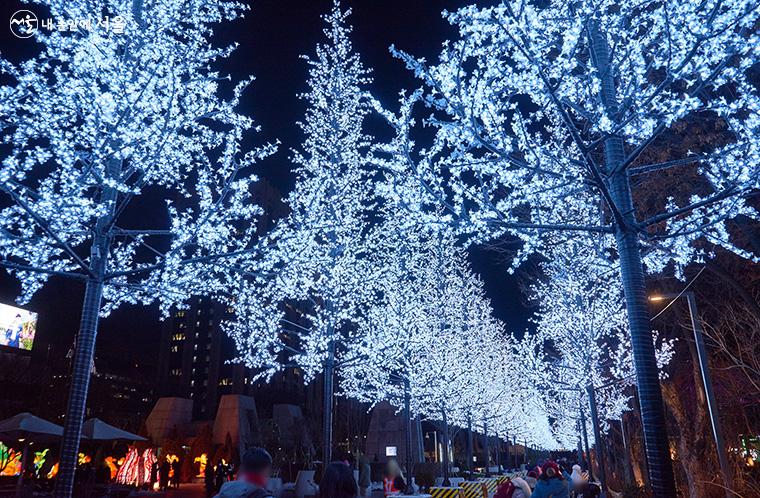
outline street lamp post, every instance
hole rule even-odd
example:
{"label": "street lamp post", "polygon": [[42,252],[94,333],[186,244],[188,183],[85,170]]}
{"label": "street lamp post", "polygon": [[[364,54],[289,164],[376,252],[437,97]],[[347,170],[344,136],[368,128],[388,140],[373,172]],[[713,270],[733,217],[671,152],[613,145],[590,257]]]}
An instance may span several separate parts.
{"label": "street lamp post", "polygon": [[731,473],[728,461],[718,415],[718,407],[714,395],[708,361],[701,324],[698,316],[695,296],[693,292],[689,291],[681,294],[666,294],[650,297],[650,301],[661,301],[665,299],[676,299],[683,295],[687,300],[697,353],[700,372],[713,434],[722,477],[725,483],[725,491],[727,497],[735,496],[731,490],[732,486]]}

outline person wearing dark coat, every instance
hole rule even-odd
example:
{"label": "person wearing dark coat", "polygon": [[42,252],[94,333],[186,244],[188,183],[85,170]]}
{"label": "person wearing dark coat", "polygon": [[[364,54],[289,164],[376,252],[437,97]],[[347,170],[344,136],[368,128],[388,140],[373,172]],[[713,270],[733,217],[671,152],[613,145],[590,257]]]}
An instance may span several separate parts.
{"label": "person wearing dark coat", "polygon": [[271,474],[272,466],[272,459],[268,452],[262,448],[255,448],[247,451],[242,456],[237,479],[226,482],[221,488],[216,498],[273,498],[272,494],[267,490],[268,482]]}
{"label": "person wearing dark coat", "polygon": [[359,477],[358,481],[359,491],[359,497],[364,498],[368,496],[368,491],[371,484],[371,468],[370,461],[367,455],[362,454],[359,459]]}
{"label": "person wearing dark coat", "polygon": [[227,473],[224,464],[220,461],[216,466],[215,477],[215,481],[217,493],[221,489],[222,485],[226,482]]}
{"label": "person wearing dark coat", "polygon": [[205,468],[204,473],[204,484],[207,498],[211,498],[215,493],[217,491],[215,487],[215,482],[214,469],[212,465],[208,464]]}
{"label": "person wearing dark coat", "polygon": [[169,462],[165,458],[161,464],[159,472],[159,477],[160,489],[165,491],[168,487],[169,483],[169,475],[171,467]]}
{"label": "person wearing dark coat", "polygon": [[172,480],[171,484],[176,488],[179,488],[181,471],[181,467],[179,459],[175,459],[171,463],[172,476]]}
{"label": "person wearing dark coat", "polygon": [[319,486],[319,498],[353,498],[357,496],[358,489],[351,467],[343,462],[332,462],[326,469]]}

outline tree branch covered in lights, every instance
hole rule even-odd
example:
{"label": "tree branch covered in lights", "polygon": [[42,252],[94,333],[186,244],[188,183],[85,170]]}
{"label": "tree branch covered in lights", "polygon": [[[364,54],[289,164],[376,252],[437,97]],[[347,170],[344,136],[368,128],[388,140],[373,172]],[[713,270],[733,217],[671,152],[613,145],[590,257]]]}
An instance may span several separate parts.
{"label": "tree branch covered in lights", "polygon": [[[0,69],[12,83],[0,87],[0,135],[11,151],[1,160],[0,189],[10,204],[0,215],[0,261],[23,285],[22,301],[28,300],[53,274],[104,281],[105,312],[125,302],[147,304],[159,298],[166,304],[181,302],[194,292],[221,291],[221,285],[211,283],[228,273],[242,256],[238,253],[256,248],[255,219],[261,212],[251,198],[251,186],[256,180],[250,167],[275,150],[272,144],[246,152],[239,145],[245,133],[256,128],[252,119],[235,110],[251,78],[232,85],[228,77],[208,68],[231,53],[235,46],[216,48],[208,43],[212,23],[233,20],[246,10],[242,4],[225,1],[189,3],[170,0],[151,1],[47,2],[55,19],[99,19],[103,12],[124,17],[126,23],[124,35],[96,30],[36,35],[43,48],[38,56],[18,66],[2,59]],[[155,214],[146,217],[141,198],[155,207]],[[102,261],[103,270],[93,266],[93,250]]]}
{"label": "tree branch covered in lights", "polygon": [[[547,412],[552,420],[556,438],[567,448],[573,448],[578,436],[577,426],[581,408],[589,415],[589,387],[593,388],[597,402],[600,426],[607,432],[609,420],[618,420],[624,412],[632,409],[626,387],[634,384],[634,370],[622,290],[617,268],[601,256],[608,251],[610,241],[599,238],[597,247],[586,246],[584,242],[567,242],[557,249],[553,258],[541,264],[545,279],[532,286],[531,291],[539,306],[536,319],[536,333],[524,339],[525,357],[533,359],[523,364],[527,367],[525,374],[540,386]],[[658,367],[661,379],[667,376],[663,370],[673,355],[673,341],[661,340],[657,332],[653,331]],[[593,434],[589,417],[587,432]]]}
{"label": "tree branch covered in lights", "polygon": [[[758,256],[732,243],[729,220],[740,215],[757,220],[759,214],[747,201],[760,190],[758,92],[748,70],[756,61],[758,6],[750,0],[669,3],[657,1],[549,1],[539,5],[520,0],[509,0],[488,8],[469,6],[444,16],[460,31],[456,39],[446,42],[436,64],[393,49],[425,86],[403,98],[398,116],[376,105],[396,131],[395,140],[376,148],[376,164],[385,174],[387,196],[427,223],[451,223],[477,243],[508,235],[522,240],[522,250],[513,264],[520,264],[529,253],[551,254],[546,235],[559,232],[575,237],[612,233],[625,295],[638,388],[641,398],[646,451],[654,494],[667,497],[675,494],[655,352],[651,343],[643,267],[659,272],[671,266],[679,275],[686,264],[710,256],[695,242],[702,238],[757,262]],[[705,144],[699,152],[673,150],[671,156],[648,165],[643,159],[679,125],[717,119],[725,133],[723,144]],[[667,195],[646,207],[638,205],[635,187],[656,185],[664,174],[696,177],[699,185],[680,196]],[[434,139],[424,147],[413,137],[420,122],[434,129]],[[428,118],[419,122],[419,103],[427,109]]]}
{"label": "tree branch covered in lights", "polygon": [[[86,288],[74,359],[56,497],[70,496],[99,318],[122,304],[149,304],[158,301],[165,312],[196,294],[225,294],[232,282],[262,269],[254,263],[261,242],[255,222],[261,211],[252,198],[253,165],[276,150],[272,143],[247,151],[240,146],[245,134],[257,129],[252,119],[235,110],[251,78],[236,83],[212,68],[234,50],[235,46],[217,48],[209,42],[214,25],[239,19],[247,9],[242,3],[223,0],[48,0],[43,2],[55,20],[88,20],[94,28],[68,32],[35,32],[41,53],[17,66],[0,58],[0,72],[7,83],[0,86],[0,142],[8,148],[0,170],[0,192],[6,199],[0,214],[0,265],[22,282],[21,302],[30,299],[53,275],[83,280]],[[105,29],[99,22],[105,16],[124,20],[123,33]]]}

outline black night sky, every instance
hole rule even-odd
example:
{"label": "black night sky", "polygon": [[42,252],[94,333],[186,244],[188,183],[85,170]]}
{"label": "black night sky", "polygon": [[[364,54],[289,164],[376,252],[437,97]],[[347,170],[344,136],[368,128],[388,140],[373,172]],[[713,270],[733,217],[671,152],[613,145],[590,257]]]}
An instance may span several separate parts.
{"label": "black night sky", "polygon": [[[297,98],[297,94],[305,90],[306,64],[298,55],[312,53],[316,42],[322,39],[320,15],[330,10],[332,0],[255,0],[251,2],[252,10],[245,19],[217,28],[215,43],[239,42],[239,48],[222,69],[238,80],[252,73],[257,79],[244,98],[242,112],[253,116],[263,128],[259,137],[252,137],[252,143],[278,139],[282,144],[280,151],[263,164],[260,173],[285,194],[293,183],[288,149],[298,145],[302,137],[295,123],[303,114],[306,105]],[[472,2],[448,0],[355,0],[343,3],[353,9],[354,43],[366,67],[372,68],[375,81],[371,89],[377,99],[393,108],[400,90],[416,88],[420,84],[388,50],[390,44],[433,61],[436,57],[442,42],[454,32],[441,15],[442,10],[452,10]],[[53,279],[27,307],[39,313],[36,354],[44,354],[49,343],[55,355],[63,354],[72,340],[77,328],[83,289],[79,283]],[[124,307],[101,322],[97,353],[125,355],[153,364],[160,334],[159,314],[156,308]],[[471,252],[474,269],[482,276],[498,317],[513,331],[520,332],[527,326],[530,312],[523,304],[516,278],[508,274],[500,256],[492,251],[476,247]],[[15,62],[33,55],[36,49],[33,41],[13,38],[5,21],[1,21],[6,27],[0,30],[0,54]],[[15,281],[3,273],[0,277],[0,301],[12,304],[20,288]],[[44,10],[37,5],[26,6],[17,0],[4,0],[0,5],[0,19],[8,19],[16,9],[29,8],[44,18]],[[380,128],[379,122],[370,125]]]}

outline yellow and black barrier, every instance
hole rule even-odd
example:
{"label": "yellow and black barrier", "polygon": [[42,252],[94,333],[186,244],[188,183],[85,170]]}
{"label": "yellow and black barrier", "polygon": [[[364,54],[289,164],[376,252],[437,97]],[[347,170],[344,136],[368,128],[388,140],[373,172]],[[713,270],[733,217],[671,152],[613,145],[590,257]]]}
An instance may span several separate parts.
{"label": "yellow and black barrier", "polygon": [[496,493],[499,483],[498,478],[485,478],[479,481],[486,487],[486,493]]}
{"label": "yellow and black barrier", "polygon": [[463,492],[460,488],[448,487],[432,487],[429,491],[432,498],[464,498]]}
{"label": "yellow and black barrier", "polygon": [[464,492],[464,498],[488,498],[488,491],[485,483],[481,482],[460,482],[460,486]]}

